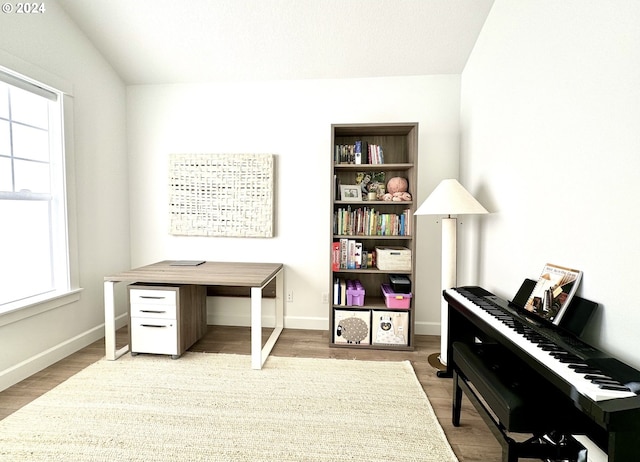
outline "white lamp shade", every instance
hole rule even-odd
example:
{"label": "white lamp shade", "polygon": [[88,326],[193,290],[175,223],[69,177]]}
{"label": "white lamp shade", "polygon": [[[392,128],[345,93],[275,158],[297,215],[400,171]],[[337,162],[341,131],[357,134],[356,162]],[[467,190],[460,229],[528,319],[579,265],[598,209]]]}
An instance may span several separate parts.
{"label": "white lamp shade", "polygon": [[416,211],[414,215],[450,215],[473,214],[483,214],[490,213],[455,179],[444,179],[440,183],[433,191]]}

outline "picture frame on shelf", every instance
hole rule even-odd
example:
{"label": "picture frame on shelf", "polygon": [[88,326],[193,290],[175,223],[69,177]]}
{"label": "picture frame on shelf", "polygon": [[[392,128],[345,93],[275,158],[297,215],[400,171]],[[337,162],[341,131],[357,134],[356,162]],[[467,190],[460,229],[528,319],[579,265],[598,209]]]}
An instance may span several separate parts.
{"label": "picture frame on shelf", "polygon": [[362,198],[361,187],[358,185],[340,185],[341,200],[348,202],[362,202]]}

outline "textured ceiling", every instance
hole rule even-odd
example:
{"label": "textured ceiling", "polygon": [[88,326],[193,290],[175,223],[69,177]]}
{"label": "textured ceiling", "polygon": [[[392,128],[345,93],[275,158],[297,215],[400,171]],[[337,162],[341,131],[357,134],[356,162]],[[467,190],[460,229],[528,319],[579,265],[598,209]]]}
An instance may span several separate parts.
{"label": "textured ceiling", "polygon": [[128,84],[263,80],[349,78],[461,73],[494,0],[145,0],[57,0]]}

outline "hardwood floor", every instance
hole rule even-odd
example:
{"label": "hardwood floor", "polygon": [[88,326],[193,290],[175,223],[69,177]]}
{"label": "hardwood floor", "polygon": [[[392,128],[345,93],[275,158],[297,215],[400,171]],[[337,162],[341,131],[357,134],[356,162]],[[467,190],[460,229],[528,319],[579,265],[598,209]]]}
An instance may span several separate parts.
{"label": "hardwood floor", "polygon": [[[429,355],[439,350],[440,340],[438,336],[416,336],[416,349],[409,352],[329,347],[329,333],[325,331],[284,329],[272,352],[276,356],[373,360],[410,360],[417,376],[429,399],[450,443],[460,462],[501,462],[501,447],[468,401],[464,398],[461,427],[456,428],[451,425],[452,380],[438,378],[427,360]],[[104,357],[104,341],[100,340],[0,393],[0,419],[4,418],[92,363]],[[250,329],[242,327],[209,326],[207,334],[189,350],[216,353],[250,354]],[[118,348],[128,342],[126,328],[118,332]],[[268,339],[269,329],[263,332],[263,340]]]}

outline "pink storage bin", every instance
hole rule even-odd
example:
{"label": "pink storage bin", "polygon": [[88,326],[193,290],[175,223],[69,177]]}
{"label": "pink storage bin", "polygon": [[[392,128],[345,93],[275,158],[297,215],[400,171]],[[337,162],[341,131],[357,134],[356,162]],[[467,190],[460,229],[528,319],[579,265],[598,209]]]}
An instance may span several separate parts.
{"label": "pink storage bin", "polygon": [[365,291],[362,285],[359,280],[347,280],[347,287],[346,291],[347,299],[347,305],[352,306],[364,306],[364,301]]}
{"label": "pink storage bin", "polygon": [[391,288],[390,284],[382,284],[381,287],[382,294],[385,300],[385,304],[387,308],[394,309],[410,309],[411,294],[402,294],[394,293]]}

